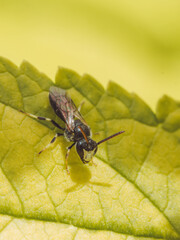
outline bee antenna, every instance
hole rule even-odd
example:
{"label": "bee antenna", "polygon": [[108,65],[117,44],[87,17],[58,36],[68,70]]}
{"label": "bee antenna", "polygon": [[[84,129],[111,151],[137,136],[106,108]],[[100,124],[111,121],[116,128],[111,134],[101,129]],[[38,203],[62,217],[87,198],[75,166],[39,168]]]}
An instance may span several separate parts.
{"label": "bee antenna", "polygon": [[102,140],[97,143],[97,145],[98,145],[104,142],[109,140],[114,137],[119,135],[125,132],[126,131],[122,131],[118,132]]}

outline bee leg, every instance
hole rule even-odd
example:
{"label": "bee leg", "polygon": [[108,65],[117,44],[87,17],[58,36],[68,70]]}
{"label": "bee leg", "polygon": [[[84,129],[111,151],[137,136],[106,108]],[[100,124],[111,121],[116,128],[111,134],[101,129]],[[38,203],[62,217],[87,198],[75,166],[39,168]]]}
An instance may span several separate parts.
{"label": "bee leg", "polygon": [[40,154],[45,150],[48,148],[49,148],[50,145],[55,141],[58,136],[62,136],[64,134],[58,133],[56,133],[56,134],[49,144],[37,154]]}
{"label": "bee leg", "polygon": [[67,148],[67,152],[65,158],[65,160],[66,170],[69,175],[70,173],[68,169],[68,159],[71,148],[76,144],[74,142],[72,145]]}
{"label": "bee leg", "polygon": [[82,101],[78,107],[78,111],[80,112],[82,105],[86,102]]}
{"label": "bee leg", "polygon": [[33,114],[24,112],[20,110],[20,112],[21,112],[27,115],[27,116],[31,116],[29,117],[34,118],[39,120],[43,120],[51,122],[54,126],[62,130],[66,130],[60,126],[59,125],[58,123],[57,123],[53,120],[49,118],[42,117],[34,115]]}

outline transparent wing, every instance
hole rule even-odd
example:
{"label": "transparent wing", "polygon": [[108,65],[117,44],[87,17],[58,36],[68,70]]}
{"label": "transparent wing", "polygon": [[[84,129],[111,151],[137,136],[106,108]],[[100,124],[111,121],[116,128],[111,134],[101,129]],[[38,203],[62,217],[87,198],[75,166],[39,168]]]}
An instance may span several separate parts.
{"label": "transparent wing", "polygon": [[66,91],[60,88],[52,86],[50,89],[49,97],[51,105],[55,112],[66,124],[67,128],[71,131],[73,131],[75,126],[74,123],[74,119],[76,118],[80,119],[83,123],[87,125],[87,124],[81,115],[76,106],[70,97],[71,96],[68,96]]}

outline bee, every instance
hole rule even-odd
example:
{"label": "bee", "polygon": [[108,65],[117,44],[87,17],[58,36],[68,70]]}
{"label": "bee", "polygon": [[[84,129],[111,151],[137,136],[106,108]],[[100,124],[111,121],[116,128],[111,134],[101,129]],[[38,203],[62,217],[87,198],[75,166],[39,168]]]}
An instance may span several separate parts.
{"label": "bee", "polygon": [[68,159],[71,148],[74,146],[76,147],[76,150],[81,160],[84,164],[88,163],[92,161],[93,157],[96,153],[99,145],[104,142],[109,140],[114,137],[120,134],[124,133],[124,131],[120,131],[98,142],[94,141],[91,137],[91,130],[90,128],[82,116],[80,112],[80,106],[78,109],[71,98],[64,89],[58,88],[59,87],[51,86],[49,92],[49,99],[51,106],[56,114],[65,124],[65,128],[61,127],[58,123],[51,119],[44,117],[37,116],[30,113],[26,113],[22,111],[21,112],[33,118],[40,120],[48,121],[52,123],[56,127],[63,131],[63,133],[56,133],[54,137],[48,145],[38,153],[40,154],[46,149],[55,141],[58,136],[64,135],[65,139],[69,142],[73,142],[67,149],[65,160],[66,170],[69,175],[68,164]]}

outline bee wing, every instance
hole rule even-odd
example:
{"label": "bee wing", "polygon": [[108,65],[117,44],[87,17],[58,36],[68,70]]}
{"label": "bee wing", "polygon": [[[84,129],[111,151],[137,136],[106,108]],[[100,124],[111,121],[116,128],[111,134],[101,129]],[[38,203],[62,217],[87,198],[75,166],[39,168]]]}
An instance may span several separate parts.
{"label": "bee wing", "polygon": [[87,124],[81,115],[76,106],[70,97],[71,96],[68,96],[66,91],[60,88],[52,86],[50,89],[49,97],[51,105],[55,112],[66,124],[69,130],[73,131],[75,126],[74,123],[74,118],[76,118],[80,119],[83,123],[87,125]]}

